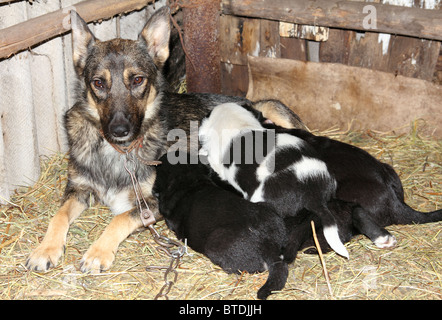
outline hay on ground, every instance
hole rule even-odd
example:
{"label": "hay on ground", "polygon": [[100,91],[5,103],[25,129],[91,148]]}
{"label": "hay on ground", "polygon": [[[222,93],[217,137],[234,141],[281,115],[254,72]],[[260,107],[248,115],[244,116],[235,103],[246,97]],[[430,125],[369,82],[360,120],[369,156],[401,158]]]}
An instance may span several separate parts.
{"label": "hay on ground", "polygon": [[[122,243],[117,253],[115,262],[109,271],[98,275],[83,274],[79,269],[79,261],[86,250],[102,232],[112,217],[107,207],[93,206],[81,215],[72,225],[68,234],[66,251],[57,267],[45,273],[28,272],[24,267],[27,256],[43,238],[49,220],[57,211],[66,181],[67,158],[62,153],[42,160],[42,175],[32,188],[20,188],[8,203],[0,207],[0,299],[153,299],[164,283],[162,271],[145,271],[147,265],[168,265],[170,259],[156,250],[156,246],[149,232],[135,233]],[[442,299],[442,222],[423,225],[393,226],[386,228],[398,239],[398,246],[391,250],[379,250],[365,236],[357,236],[346,246],[350,254],[349,262],[334,253],[323,254],[329,275],[333,299]],[[377,158],[392,165],[399,175],[404,185],[406,202],[414,208],[423,211],[430,211],[442,208],[442,141],[420,136],[418,128],[423,123],[416,121],[408,134],[398,135],[393,132],[386,133],[369,131],[363,132],[329,130],[323,134],[361,147]],[[170,299],[256,299],[256,292],[265,282],[268,273],[256,274],[228,275],[203,256],[189,249],[178,267],[178,280],[169,294]],[[300,254],[290,269],[287,285],[280,293],[272,295],[269,299],[327,299],[331,298],[318,255]],[[164,235],[175,238],[162,221],[156,227]]]}

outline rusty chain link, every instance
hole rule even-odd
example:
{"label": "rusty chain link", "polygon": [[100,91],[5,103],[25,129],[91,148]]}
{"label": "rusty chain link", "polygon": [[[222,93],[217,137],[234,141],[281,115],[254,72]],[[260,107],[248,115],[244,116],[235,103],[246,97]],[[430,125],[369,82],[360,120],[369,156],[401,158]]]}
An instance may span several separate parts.
{"label": "rusty chain link", "polygon": [[[163,296],[167,301],[169,299],[168,294],[173,286],[177,281],[178,273],[176,270],[179,264],[181,257],[185,254],[186,250],[185,246],[179,242],[168,238],[159,234],[151,223],[148,227],[153,236],[156,243],[160,245],[157,250],[165,253],[171,258],[170,263],[168,267],[162,266],[150,266],[146,267],[146,270],[149,271],[149,269],[166,269],[164,275],[164,284],[154,299],[157,300]],[[169,275],[173,278],[169,281]],[[175,246],[177,248],[174,250]]]}

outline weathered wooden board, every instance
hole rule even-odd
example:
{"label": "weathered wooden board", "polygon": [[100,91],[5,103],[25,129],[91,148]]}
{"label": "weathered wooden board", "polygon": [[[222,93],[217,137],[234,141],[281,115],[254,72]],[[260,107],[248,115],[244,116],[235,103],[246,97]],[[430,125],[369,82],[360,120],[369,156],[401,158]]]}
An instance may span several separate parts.
{"label": "weathered wooden board", "polygon": [[280,46],[281,58],[291,59],[305,61],[307,60],[307,51],[306,40],[297,38],[289,38],[281,37],[280,40]]}
{"label": "weathered wooden board", "polygon": [[353,32],[345,30],[339,29],[334,29],[330,28],[329,33],[329,37],[327,41],[321,43],[320,48],[319,57],[321,62],[328,62],[337,63],[348,64],[349,58],[349,53],[350,42],[352,41],[351,36]]}
{"label": "weathered wooden board", "polygon": [[410,77],[422,79],[430,81],[433,79],[436,66],[440,50],[441,42],[401,36],[393,36],[390,42],[391,48],[389,51],[389,60],[388,67],[385,71]]}
{"label": "weathered wooden board", "polygon": [[[368,32],[362,33],[350,32],[349,40],[348,65],[362,67],[382,71],[386,71],[388,67],[389,56],[388,51],[384,51],[384,46],[388,48],[390,37],[388,35],[386,39],[380,38],[378,33]],[[388,43],[384,45],[384,41]]]}
{"label": "weathered wooden board", "polygon": [[260,45],[259,56],[268,57],[279,58],[281,55],[280,43],[279,28],[279,21],[264,20],[260,20]]}
{"label": "weathered wooden board", "polygon": [[[279,58],[285,47],[280,44],[279,27],[280,22],[260,19],[252,19],[226,15],[220,17],[220,44],[221,76],[221,92],[230,95],[245,96],[248,88],[248,79],[247,56],[258,56]],[[291,39],[289,40],[300,41],[299,39]]]}
{"label": "weathered wooden board", "polygon": [[241,96],[245,97],[247,93],[248,87],[248,67],[245,65],[236,65],[228,63],[221,62],[221,93],[228,95]]}
{"label": "weathered wooden board", "polygon": [[385,4],[349,1],[329,0],[263,0],[259,1],[243,0],[221,0],[223,13],[240,16],[290,22],[301,24],[367,31],[366,21],[368,13],[367,6],[376,11],[376,27],[372,25],[368,28],[374,27],[371,31],[404,35],[428,39],[442,40],[442,17],[439,11],[395,6]]}
{"label": "weathered wooden board", "polygon": [[[56,36],[65,33],[70,30],[69,10],[65,9],[61,9],[56,11],[34,18],[22,23],[0,30],[0,59],[7,57],[21,50],[25,50],[32,46]],[[125,1],[115,0],[109,0],[105,2],[98,0],[90,0],[75,4],[75,9],[82,17],[87,22],[102,19],[107,19],[119,14],[141,9],[155,0],[129,0]]]}
{"label": "weathered wooden board", "polygon": [[267,99],[278,99],[286,104],[299,115],[309,128],[324,130],[336,125],[345,130],[352,120],[354,129],[370,129],[384,131],[394,130],[398,132],[407,132],[411,123],[415,120],[421,118],[427,122],[428,131],[440,139],[442,135],[442,87],[427,81],[405,77],[383,72],[331,63],[321,63],[307,62],[284,59],[275,59],[255,57],[249,57],[249,87],[247,97],[252,100]]}
{"label": "weathered wooden board", "polygon": [[440,51],[440,52],[435,69],[435,82],[440,84],[441,86],[442,84],[442,45]]}
{"label": "weathered wooden board", "polygon": [[260,19],[251,19],[232,16],[220,16],[220,57],[221,61],[237,65],[247,65],[247,55],[259,56],[260,48]]}
{"label": "weathered wooden board", "polygon": [[440,41],[436,41],[412,38],[413,37],[398,36],[368,32],[358,32],[335,29],[331,29],[330,32],[329,40],[321,43],[320,54],[320,62],[337,62],[352,66],[364,67],[375,70],[389,72],[397,75],[401,75],[431,81],[435,78],[434,73],[438,58],[441,44]]}
{"label": "weathered wooden board", "polygon": [[297,38],[316,41],[327,41],[329,34],[329,28],[326,27],[312,26],[294,24],[292,23],[280,22],[279,27],[279,35],[282,37]]}

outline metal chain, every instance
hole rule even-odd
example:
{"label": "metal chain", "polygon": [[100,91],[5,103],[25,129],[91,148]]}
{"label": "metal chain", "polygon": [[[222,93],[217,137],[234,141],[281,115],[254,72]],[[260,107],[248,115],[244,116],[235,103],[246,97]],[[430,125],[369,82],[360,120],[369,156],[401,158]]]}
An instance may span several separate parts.
{"label": "metal chain", "polygon": [[146,227],[156,222],[153,212],[149,208],[148,204],[143,195],[141,187],[137,179],[136,174],[137,162],[133,156],[128,152],[126,152],[126,157],[124,165],[125,170],[127,171],[131,178],[132,183],[137,202],[137,206],[140,213],[140,217],[142,221],[144,226]]}
{"label": "metal chain", "polygon": [[[160,266],[150,266],[146,267],[146,270],[149,271],[149,269],[166,269],[164,275],[164,284],[154,299],[157,300],[163,296],[167,301],[169,299],[168,294],[173,286],[177,281],[178,273],[176,270],[179,264],[181,257],[185,254],[186,250],[185,246],[179,242],[166,237],[159,234],[153,226],[154,225],[149,225],[148,227],[152,234],[156,243],[160,245],[157,250],[165,253],[171,258],[170,263],[168,267]],[[169,275],[173,278],[169,280]]]}
{"label": "metal chain", "polygon": [[[150,210],[144,197],[143,196],[141,188],[136,177],[136,171],[137,163],[134,157],[130,155],[130,153],[126,151],[126,159],[124,167],[129,174],[132,182],[134,191],[137,201],[137,206],[140,212],[140,217],[144,226],[148,228],[153,236],[154,240],[160,246],[156,249],[165,253],[171,258],[169,267],[159,266],[150,266],[146,267],[146,270],[153,269],[165,269],[164,278],[165,283],[154,299],[157,300],[163,296],[167,301],[169,299],[168,295],[173,285],[177,282],[178,274],[176,270],[179,264],[181,258],[187,250],[185,246],[178,241],[166,237],[159,234],[153,225],[156,221],[153,214]],[[172,277],[169,281],[170,275]],[[137,156],[140,161],[141,159]]]}

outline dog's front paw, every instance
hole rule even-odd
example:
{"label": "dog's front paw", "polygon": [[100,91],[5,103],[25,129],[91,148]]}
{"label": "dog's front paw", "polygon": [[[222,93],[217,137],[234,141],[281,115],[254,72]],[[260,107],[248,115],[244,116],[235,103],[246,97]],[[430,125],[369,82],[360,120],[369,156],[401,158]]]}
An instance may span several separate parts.
{"label": "dog's front paw", "polygon": [[43,272],[47,271],[55,266],[58,262],[63,253],[64,249],[63,245],[59,246],[53,245],[46,245],[45,243],[41,243],[30,255],[27,260],[25,265],[28,270],[38,271]]}
{"label": "dog's front paw", "polygon": [[88,250],[84,255],[80,263],[80,267],[82,272],[87,273],[91,273],[96,274],[108,270],[111,266],[115,258],[115,253],[108,248],[101,247],[100,245],[94,244]]}

